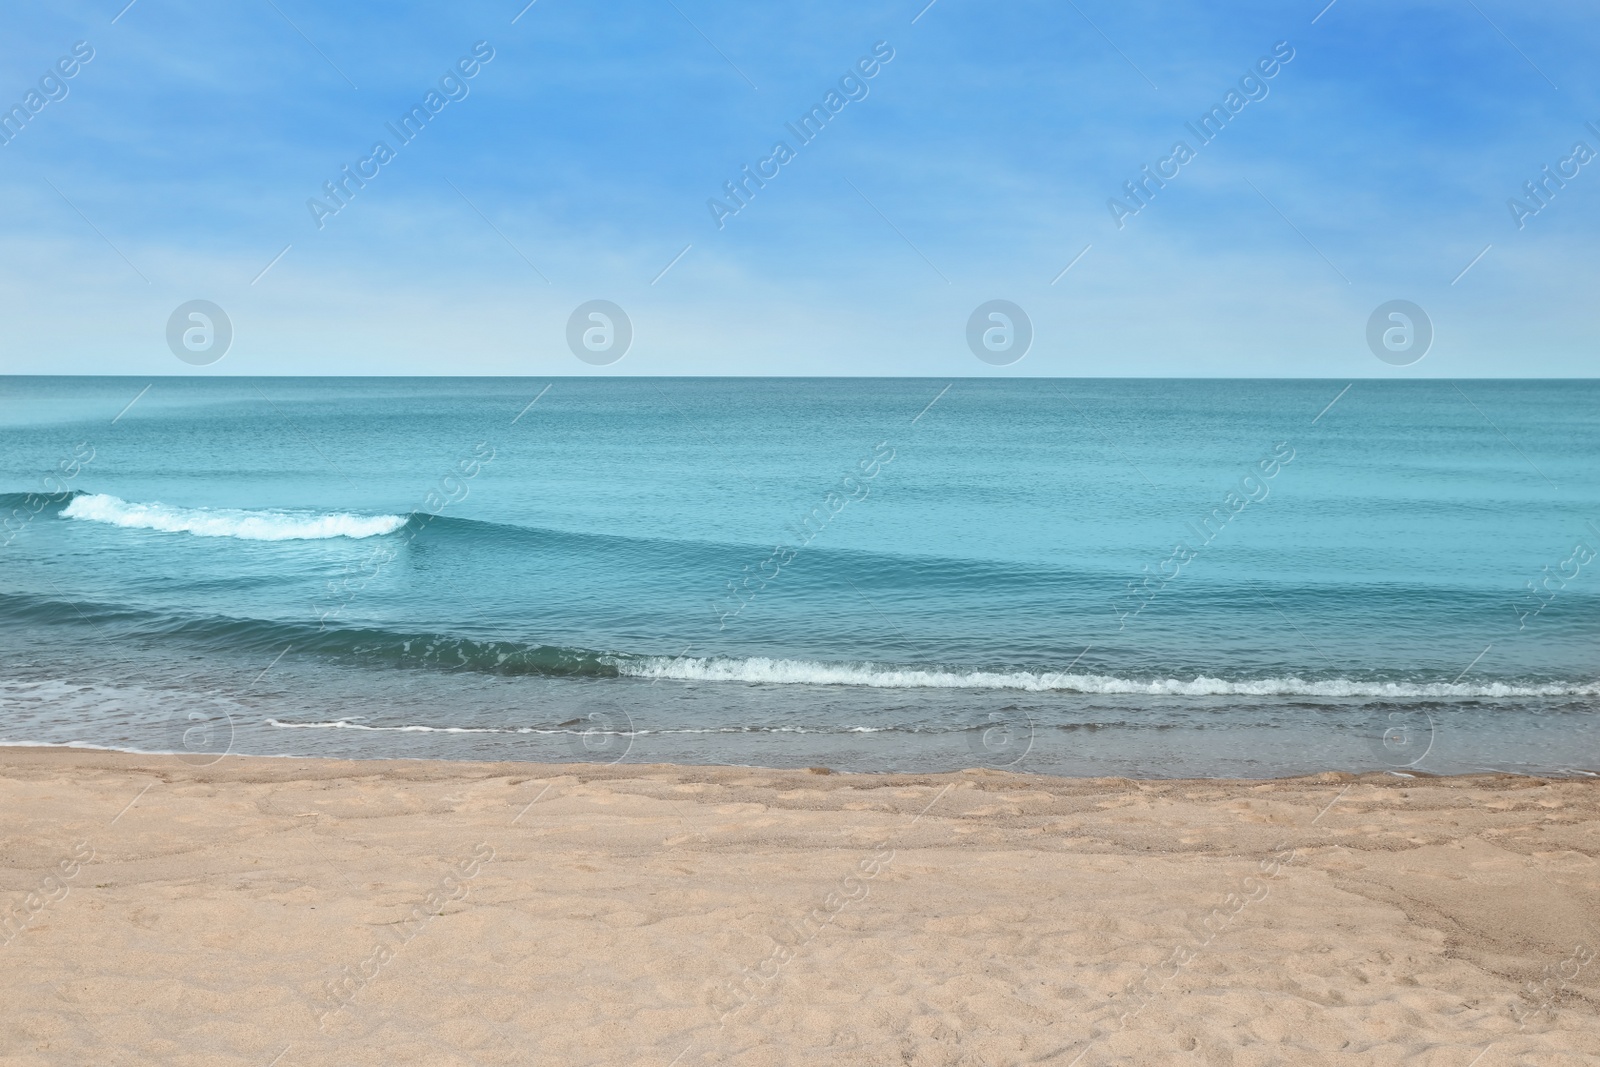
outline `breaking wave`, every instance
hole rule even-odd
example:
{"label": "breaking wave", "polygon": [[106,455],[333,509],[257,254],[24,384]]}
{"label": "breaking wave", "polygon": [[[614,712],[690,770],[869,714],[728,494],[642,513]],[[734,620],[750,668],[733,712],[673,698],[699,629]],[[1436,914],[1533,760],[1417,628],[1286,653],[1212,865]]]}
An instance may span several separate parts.
{"label": "breaking wave", "polygon": [[1229,679],[1200,675],[1189,678],[1158,678],[1143,680],[1115,676],[1042,671],[996,671],[901,667],[868,663],[852,664],[764,658],[721,658],[681,659],[654,657],[618,663],[618,672],[624,676],[678,680],[811,685],[839,685],[902,689],[930,688],[1076,692],[1086,694],[1172,696],[1218,696],[1425,699],[1454,698],[1520,698],[1600,695],[1600,684],[1538,684],[1381,681],[1340,678],[1304,679],[1295,676],[1252,679]]}
{"label": "breaking wave", "polygon": [[953,664],[828,661],[755,656],[673,657],[418,629],[392,629],[376,626],[320,626],[313,622],[206,615],[0,591],[0,619],[19,625],[89,626],[98,639],[113,636],[181,643],[185,648],[270,659],[291,646],[295,655],[360,669],[424,670],[492,676],[788,686],[821,686],[891,690],[1009,691],[1136,697],[1420,701],[1436,700],[1481,701],[1600,697],[1600,682],[1591,677],[1559,678],[1528,676],[1447,680],[1452,675],[1427,671],[1374,673],[1361,677],[1239,672],[1219,675],[1175,669],[1105,674],[1035,667],[962,666]]}
{"label": "breaking wave", "polygon": [[74,496],[60,514],[65,518],[102,523],[120,527],[144,529],[206,537],[227,537],[256,541],[314,540],[341,537],[359,539],[394,533],[410,521],[407,515],[360,515],[343,512],[321,512],[271,509],[253,510],[212,508],[186,508],[154,503],[148,504],[125,501],[115,496],[97,493]]}

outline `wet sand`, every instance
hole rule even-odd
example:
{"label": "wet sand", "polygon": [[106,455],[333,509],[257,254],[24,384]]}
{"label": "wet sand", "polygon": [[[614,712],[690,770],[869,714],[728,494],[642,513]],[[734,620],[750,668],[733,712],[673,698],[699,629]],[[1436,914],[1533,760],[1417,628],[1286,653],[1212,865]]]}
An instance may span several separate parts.
{"label": "wet sand", "polygon": [[166,757],[56,749],[0,749],[0,963],[0,1064],[642,1064],[1172,1064],[1575,1065],[1600,1059],[1600,782],[1483,775],[1433,779],[1331,774],[1275,781],[1064,779],[981,771],[933,775],[850,775],[729,768],[227,758],[203,769]]}

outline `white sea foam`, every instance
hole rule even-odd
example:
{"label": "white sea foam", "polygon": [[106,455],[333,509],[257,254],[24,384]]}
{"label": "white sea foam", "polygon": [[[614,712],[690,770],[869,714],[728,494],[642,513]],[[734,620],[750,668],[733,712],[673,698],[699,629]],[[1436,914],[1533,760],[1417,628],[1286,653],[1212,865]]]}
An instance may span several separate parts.
{"label": "white sea foam", "polygon": [[1086,694],[1168,696],[1231,696],[1420,699],[1520,698],[1600,695],[1600,684],[1536,685],[1390,682],[1348,679],[1303,679],[1295,676],[1237,680],[1198,675],[1191,678],[1135,679],[1104,675],[1039,671],[969,671],[907,668],[869,663],[832,663],[764,658],[653,658],[618,662],[620,674],[641,678],[779,684],[836,685],[902,689],[923,688],[1078,692]]}
{"label": "white sea foam", "polygon": [[393,533],[406,523],[405,516],[387,515],[366,516],[339,512],[301,512],[271,509],[261,510],[186,508],[159,504],[131,503],[107,494],[87,494],[74,498],[61,513],[66,518],[104,523],[121,527],[190,534],[203,537],[225,537],[262,541],[323,539],[342,537],[358,539]]}
{"label": "white sea foam", "polygon": [[794,726],[756,726],[744,725],[700,728],[609,730],[592,727],[571,728],[567,727],[505,727],[495,728],[421,725],[376,726],[345,719],[327,721],[289,722],[269,718],[263,721],[266,726],[285,729],[338,729],[382,732],[472,734],[513,734],[595,736],[639,736],[676,734],[773,733],[891,732],[893,727],[845,726],[835,730],[819,728],[811,729]]}
{"label": "white sea foam", "polygon": [[302,722],[285,722],[270,717],[263,721],[266,726],[289,729],[340,729],[385,732],[495,733],[507,731],[465,727],[436,727],[421,725],[406,725],[395,727],[378,727],[355,722],[345,719],[330,721]]}

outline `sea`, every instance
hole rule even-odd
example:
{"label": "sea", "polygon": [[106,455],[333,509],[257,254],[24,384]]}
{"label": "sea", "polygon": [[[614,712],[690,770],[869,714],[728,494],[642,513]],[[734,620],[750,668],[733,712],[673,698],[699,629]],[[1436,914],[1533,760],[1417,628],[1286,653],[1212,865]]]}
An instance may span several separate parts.
{"label": "sea", "polygon": [[260,378],[0,377],[0,743],[156,752],[195,766],[237,755],[699,764],[919,773],[977,767],[1058,775],[1261,778],[1321,772],[1596,774],[1600,757],[1600,384],[1593,381],[730,378]]}

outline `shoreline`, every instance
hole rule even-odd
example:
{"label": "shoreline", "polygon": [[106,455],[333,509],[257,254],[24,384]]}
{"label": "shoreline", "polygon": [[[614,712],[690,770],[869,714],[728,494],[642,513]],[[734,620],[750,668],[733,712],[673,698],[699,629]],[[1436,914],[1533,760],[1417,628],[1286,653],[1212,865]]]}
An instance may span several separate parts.
{"label": "shoreline", "polygon": [[1061,774],[977,765],[957,769],[889,771],[844,769],[826,766],[784,767],[763,764],[655,762],[601,762],[522,760],[490,760],[466,757],[331,756],[263,753],[189,754],[113,747],[81,742],[42,743],[0,741],[0,771],[9,753],[75,752],[129,757],[191,769],[203,769],[233,761],[261,760],[360,765],[380,764],[467,767],[574,769],[629,768],[641,770],[716,771],[720,770],[786,774],[835,775],[853,778],[939,778],[976,774],[1006,775],[1021,779],[1070,782],[1229,783],[1244,785],[1315,780],[1356,781],[1374,777],[1406,781],[1463,780],[1500,777],[1549,782],[1600,781],[1600,769],[1574,768],[1539,773],[1493,769],[1465,772],[1438,773],[1419,769],[1374,769],[1355,771],[1332,768],[1299,773],[1255,777],[1190,775],[1178,776]]}
{"label": "shoreline", "polygon": [[855,779],[939,779],[975,775],[989,775],[1050,782],[1224,783],[1246,785],[1308,781],[1354,782],[1370,778],[1444,781],[1502,777],[1553,782],[1600,780],[1600,772],[1573,768],[1570,773],[1533,774],[1496,770],[1442,774],[1419,770],[1388,770],[1347,771],[1333,768],[1313,772],[1257,778],[1218,776],[1156,777],[1124,775],[1073,775],[1013,770],[1005,767],[974,766],[949,770],[923,771],[855,771],[823,766],[793,767],[725,763],[536,761],[432,757],[350,756],[333,757],[295,754],[228,753],[221,757],[112,747],[76,742],[49,743],[0,741],[0,776],[9,769],[6,762],[13,753],[35,758],[64,753],[121,757],[142,761],[152,773],[158,768],[198,771],[240,763],[264,761],[316,764],[384,765],[424,767],[492,768],[508,772],[522,769],[525,777],[549,777],[525,774],[532,768],[568,773],[606,771],[750,772],[817,777],[837,776]]}
{"label": "shoreline", "polygon": [[99,1061],[111,1050],[135,1061],[257,1064],[474,1063],[768,1063],[1140,1062],[1459,1063],[1532,1062],[1564,1067],[1600,1057],[1600,781],[1493,774],[1400,778],[1382,771],[1265,780],[1066,778],[983,769],[933,774],[840,774],[763,768],[236,757],[194,768],[176,758],[68,748],[0,748],[0,809],[13,814],[0,864],[0,993],[17,1009],[0,1021],[0,1065]]}

